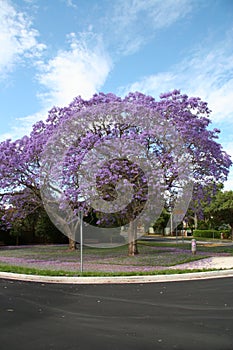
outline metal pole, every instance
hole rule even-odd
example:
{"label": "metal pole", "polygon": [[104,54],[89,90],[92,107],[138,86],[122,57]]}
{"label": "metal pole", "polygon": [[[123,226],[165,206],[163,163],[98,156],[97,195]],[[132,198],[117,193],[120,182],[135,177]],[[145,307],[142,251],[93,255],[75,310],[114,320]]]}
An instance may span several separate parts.
{"label": "metal pole", "polygon": [[173,227],[173,213],[171,208],[171,215],[170,213],[171,223],[171,228],[170,226],[171,231],[171,235],[172,237]]}
{"label": "metal pole", "polygon": [[184,229],[183,220],[182,223],[182,244],[184,244]]}
{"label": "metal pole", "polygon": [[84,212],[80,211],[80,271],[82,275],[83,272],[83,213]]}

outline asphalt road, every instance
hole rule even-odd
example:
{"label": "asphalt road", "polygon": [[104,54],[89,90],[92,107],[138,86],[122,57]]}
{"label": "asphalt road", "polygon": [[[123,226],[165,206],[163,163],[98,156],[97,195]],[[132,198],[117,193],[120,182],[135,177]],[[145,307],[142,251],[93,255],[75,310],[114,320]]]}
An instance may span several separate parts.
{"label": "asphalt road", "polygon": [[190,349],[233,350],[233,278],[220,278],[222,279],[147,284],[107,285],[72,285],[48,284],[0,280],[0,350],[65,350],[92,350],[96,349],[109,350],[122,350],[179,349],[186,350]]}

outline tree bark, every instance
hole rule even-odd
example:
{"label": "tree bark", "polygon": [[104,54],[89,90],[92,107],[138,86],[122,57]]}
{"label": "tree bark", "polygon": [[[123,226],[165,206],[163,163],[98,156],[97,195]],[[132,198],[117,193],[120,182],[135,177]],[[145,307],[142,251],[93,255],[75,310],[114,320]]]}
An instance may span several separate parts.
{"label": "tree bark", "polygon": [[70,238],[69,239],[69,250],[73,251],[76,250],[76,241]]}
{"label": "tree bark", "polygon": [[137,224],[134,222],[130,222],[128,234],[129,241],[128,246],[128,255],[130,256],[134,256],[138,254],[139,254],[137,243]]}

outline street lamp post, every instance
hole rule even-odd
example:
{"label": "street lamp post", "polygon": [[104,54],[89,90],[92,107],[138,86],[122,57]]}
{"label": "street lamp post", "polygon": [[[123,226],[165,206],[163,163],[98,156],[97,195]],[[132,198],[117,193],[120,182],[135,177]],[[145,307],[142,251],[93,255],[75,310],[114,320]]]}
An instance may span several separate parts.
{"label": "street lamp post", "polygon": [[[213,240],[214,238],[214,231],[213,226],[211,221],[211,225],[213,232]],[[210,216],[212,222],[213,217],[214,216]]]}

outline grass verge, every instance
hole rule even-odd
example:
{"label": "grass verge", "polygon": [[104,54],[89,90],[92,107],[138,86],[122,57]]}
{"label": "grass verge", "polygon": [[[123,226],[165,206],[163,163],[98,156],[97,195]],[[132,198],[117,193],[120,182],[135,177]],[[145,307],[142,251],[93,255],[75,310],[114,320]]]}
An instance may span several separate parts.
{"label": "grass verge", "polygon": [[60,270],[47,270],[17,266],[15,266],[4,264],[0,264],[0,272],[6,272],[22,274],[30,275],[45,276],[55,276],[78,277],[108,277],[125,276],[129,276],[162,275],[180,274],[187,273],[200,272],[215,271],[220,269],[191,269],[193,270],[185,269],[174,269],[158,270],[143,272],[145,271],[129,272],[121,272],[123,271],[115,272],[105,272],[85,271],[81,274],[79,271],[75,272]]}

